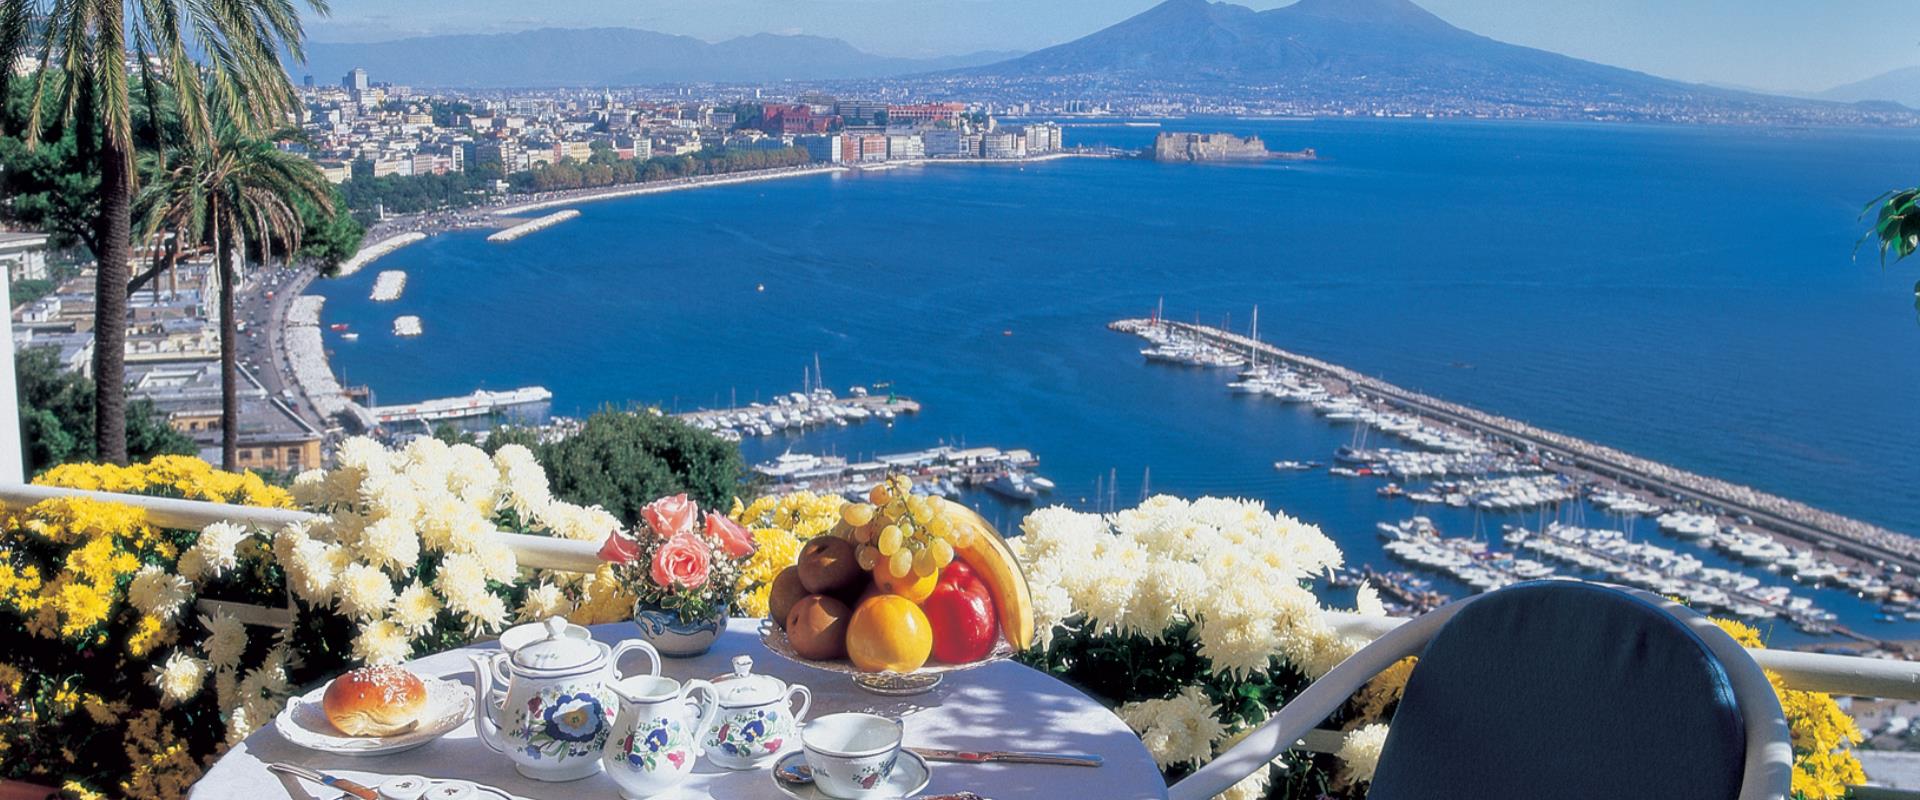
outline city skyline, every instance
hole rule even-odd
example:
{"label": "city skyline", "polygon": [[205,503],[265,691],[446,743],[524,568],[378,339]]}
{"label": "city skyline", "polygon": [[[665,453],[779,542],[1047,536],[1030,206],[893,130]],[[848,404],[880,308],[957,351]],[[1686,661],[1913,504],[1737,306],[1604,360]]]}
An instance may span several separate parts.
{"label": "city skyline", "polygon": [[[1893,0],[1867,0],[1846,13],[1820,4],[1772,0],[1756,3],[1704,0],[1673,4],[1644,0],[1423,0],[1420,5],[1452,24],[1492,38],[1680,80],[1785,92],[1815,92],[1920,63],[1920,41],[1895,26],[1859,26],[1860,19],[1897,18],[1902,7]],[[1039,7],[1007,0],[654,0],[640,3],[574,0],[530,17],[522,5],[495,0],[464,2],[457,23],[446,20],[438,3],[415,0],[335,0],[331,17],[307,19],[310,35],[315,42],[370,42],[449,33],[501,33],[539,28],[631,27],[716,41],[756,33],[833,37],[880,56],[927,57],[987,51],[1030,51],[1069,41],[1152,7],[1158,0],[1064,0]],[[1239,4],[1261,10],[1291,5],[1292,0],[1245,0]]]}

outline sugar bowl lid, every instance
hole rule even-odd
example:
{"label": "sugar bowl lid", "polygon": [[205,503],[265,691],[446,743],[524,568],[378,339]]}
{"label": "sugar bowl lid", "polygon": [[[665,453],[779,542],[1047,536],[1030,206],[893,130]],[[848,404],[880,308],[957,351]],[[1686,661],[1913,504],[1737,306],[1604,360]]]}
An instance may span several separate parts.
{"label": "sugar bowl lid", "polygon": [[523,646],[513,652],[512,661],[515,667],[529,670],[546,672],[571,670],[585,667],[604,657],[603,648],[592,641],[566,635],[568,624],[564,617],[554,616],[544,621],[545,632],[541,638]]}
{"label": "sugar bowl lid", "polygon": [[728,707],[746,707],[779,702],[790,687],[774,676],[752,673],[753,659],[746,655],[737,655],[732,660],[732,673],[716,676],[712,681],[720,705]]}

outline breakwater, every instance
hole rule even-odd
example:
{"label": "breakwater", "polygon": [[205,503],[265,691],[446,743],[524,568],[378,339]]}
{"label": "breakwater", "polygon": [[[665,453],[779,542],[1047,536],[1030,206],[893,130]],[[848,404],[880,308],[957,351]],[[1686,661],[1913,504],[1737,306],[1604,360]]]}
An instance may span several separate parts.
{"label": "breakwater", "polygon": [[579,216],[580,212],[574,209],[567,209],[531,220],[497,232],[486,237],[489,242],[505,242],[517,239]]}
{"label": "breakwater", "polygon": [[428,236],[425,232],[409,231],[383,240],[372,245],[363,247],[339,267],[337,275],[341,277],[351,275],[373,261],[405,246],[425,240]]}
{"label": "breakwater", "polygon": [[380,302],[398,300],[407,282],[407,275],[404,271],[394,270],[386,270],[378,274],[370,295],[371,300]]}
{"label": "breakwater", "polygon": [[313,295],[304,295],[294,299],[287,310],[284,337],[287,358],[294,378],[323,419],[331,420],[342,414],[359,422],[363,428],[371,428],[372,418],[363,407],[349,399],[331,369],[326,355],[319,316],[325,298]]}
{"label": "breakwater", "polygon": [[1212,326],[1130,318],[1112,323],[1111,328],[1136,334],[1156,325],[1167,326],[1236,352],[1253,352],[1334,384],[1329,387],[1550,457],[1562,467],[1582,471],[1632,488],[1656,492],[1710,506],[1727,515],[1751,518],[1751,525],[1804,541],[1829,545],[1852,556],[1897,566],[1908,576],[1920,570],[1920,539],[1754,489],[1669,466],[1611,448],[1416,392],[1335,364],[1293,352]]}

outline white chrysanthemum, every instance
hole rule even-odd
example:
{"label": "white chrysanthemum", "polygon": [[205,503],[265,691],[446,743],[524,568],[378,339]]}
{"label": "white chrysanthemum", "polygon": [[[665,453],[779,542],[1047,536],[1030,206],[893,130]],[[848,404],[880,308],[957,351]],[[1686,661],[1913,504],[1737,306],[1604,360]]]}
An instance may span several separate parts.
{"label": "white chrysanthemum", "polygon": [[192,597],[192,586],[186,579],[171,573],[156,565],[146,565],[136,573],[128,588],[128,597],[133,606],[146,614],[171,622]]}
{"label": "white chrysanthemum", "polygon": [[484,451],[469,445],[460,445],[453,448],[451,455],[452,465],[447,476],[447,488],[464,502],[476,508],[491,509],[495,504],[500,483],[500,474],[493,461]]}
{"label": "white chrysanthemum", "polygon": [[250,704],[242,703],[230,708],[226,714],[227,720],[227,730],[225,738],[227,744],[231,746],[239,744],[251,734],[265,719],[255,719],[250,711]]}
{"label": "white chrysanthemum", "polygon": [[372,523],[363,531],[359,546],[359,554],[369,562],[397,575],[409,572],[417,565],[420,552],[420,541],[414,532],[410,520],[393,517],[387,517]]}
{"label": "white chrysanthemum", "polygon": [[558,587],[551,583],[543,582],[528,589],[518,610],[518,620],[531,621],[543,620],[555,616],[564,616],[573,610],[572,605]]}
{"label": "white chrysanthemum", "polygon": [[504,600],[497,595],[490,593],[483,593],[470,606],[465,613],[469,633],[475,636],[496,632],[505,627],[508,620],[508,611]]}
{"label": "white chrysanthemum", "polygon": [[479,558],[488,579],[496,582],[505,583],[514,583],[518,576],[518,567],[517,558],[512,550],[504,545],[494,541],[488,541],[480,546],[475,553]]}
{"label": "white chrysanthemum", "polygon": [[175,703],[187,701],[200,692],[205,682],[208,667],[205,662],[181,650],[174,650],[163,664],[157,666],[152,675],[152,682],[166,699]]}
{"label": "white chrysanthemum", "polygon": [[556,536],[577,541],[603,541],[610,532],[621,529],[619,520],[599,506],[581,507],[556,501],[551,503],[540,512],[540,523]]}
{"label": "white chrysanthemum", "polygon": [[1263,766],[1215,797],[1215,800],[1265,800],[1271,781],[1271,770]]}
{"label": "white chrysanthemum", "polygon": [[1336,756],[1345,763],[1347,775],[1355,783],[1369,782],[1375,774],[1388,734],[1388,725],[1383,723],[1372,723],[1347,733]]}
{"label": "white chrysanthemum", "polygon": [[428,588],[416,580],[402,591],[393,601],[389,619],[410,635],[419,636],[430,632],[441,609],[441,602]]}
{"label": "white chrysanthemum", "polygon": [[216,612],[210,615],[200,615],[199,620],[209,633],[204,643],[204,648],[211,666],[217,669],[230,669],[236,666],[244,654],[248,641],[244,624],[231,615],[221,612]]}
{"label": "white chrysanthemum", "polygon": [[395,596],[391,580],[388,575],[372,565],[361,563],[355,563],[348,566],[339,576],[335,592],[339,608],[342,613],[362,620],[369,619],[384,612]]}
{"label": "white chrysanthemum", "polygon": [[215,688],[216,705],[220,708],[230,708],[238,704],[240,700],[239,692],[240,688],[237,670],[232,668],[224,668],[213,671],[213,684]]}
{"label": "white chrysanthemum", "polygon": [[482,597],[488,595],[486,570],[479,557],[470,553],[452,553],[442,561],[433,586],[450,609],[462,614],[469,614],[476,608]]}
{"label": "white chrysanthemum", "polygon": [[386,474],[392,472],[390,452],[382,445],[369,437],[353,437],[342,443],[336,459],[340,469],[358,471],[364,474]]}
{"label": "white chrysanthemum", "polygon": [[1379,593],[1370,583],[1362,582],[1358,589],[1356,600],[1356,612],[1362,616],[1377,617],[1384,617],[1388,615]]}
{"label": "white chrysanthemum", "polygon": [[369,622],[362,625],[352,644],[354,659],[369,665],[404,663],[411,651],[411,642],[405,631],[398,625],[389,620],[382,619]]}
{"label": "white chrysanthemum", "polygon": [[309,603],[317,605],[332,601],[338,570],[335,565],[340,558],[347,555],[344,548],[302,536],[292,541],[287,554],[279,558],[286,575],[289,585],[294,594]]}
{"label": "white chrysanthemum", "polygon": [[472,553],[483,547],[498,529],[488,519],[478,512],[469,510],[454,520],[449,529],[449,540],[446,551],[458,553]]}
{"label": "white chrysanthemum", "polygon": [[422,496],[419,520],[419,539],[422,546],[433,551],[443,551],[451,549],[454,527],[469,516],[477,516],[472,507],[450,492],[443,491]]}
{"label": "white chrysanthemum", "polygon": [[1285,660],[1310,678],[1318,679],[1366,644],[1365,640],[1341,636],[1317,618],[1310,624],[1301,624],[1281,632],[1279,650]]}
{"label": "white chrysanthemum", "polygon": [[315,508],[323,506],[330,502],[327,490],[327,473],[320,469],[308,469],[296,475],[291,487],[291,493],[296,504],[304,508]]}
{"label": "white chrysanthemum", "polygon": [[1218,711],[1198,686],[1188,686],[1173,698],[1142,701],[1121,706],[1116,712],[1140,737],[1162,769],[1178,765],[1203,763],[1212,757],[1213,743],[1225,734],[1225,728],[1216,717]]}
{"label": "white chrysanthemum", "polygon": [[1199,654],[1209,659],[1216,674],[1243,677],[1265,671],[1280,645],[1280,640],[1272,620],[1256,614],[1231,613],[1209,615],[1202,613],[1193,634],[1200,644]]}
{"label": "white chrysanthemum", "polygon": [[1195,564],[1158,559],[1144,569],[1132,602],[1120,624],[1122,632],[1157,639],[1182,616],[1186,604],[1209,589],[1204,569]]}
{"label": "white chrysanthemum", "polygon": [[196,583],[219,577],[238,566],[238,547],[249,535],[245,528],[230,523],[222,522],[210,525],[203,529],[195,542],[180,557],[177,567],[181,575]]}

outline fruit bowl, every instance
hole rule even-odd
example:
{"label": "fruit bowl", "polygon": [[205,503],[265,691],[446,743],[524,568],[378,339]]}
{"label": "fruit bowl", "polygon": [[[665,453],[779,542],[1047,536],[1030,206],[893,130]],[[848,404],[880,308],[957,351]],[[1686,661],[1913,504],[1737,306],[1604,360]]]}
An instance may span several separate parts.
{"label": "fruit bowl", "polygon": [[969,670],[1011,658],[1016,651],[1003,637],[996,639],[993,647],[986,657],[970,662],[954,664],[931,662],[909,673],[860,671],[847,659],[818,660],[805,658],[794,650],[785,632],[768,620],[761,620],[760,631],[762,642],[769,650],[787,660],[821,670],[850,675],[854,684],[871,693],[892,696],[906,696],[924,693],[938,686],[946,673]]}

